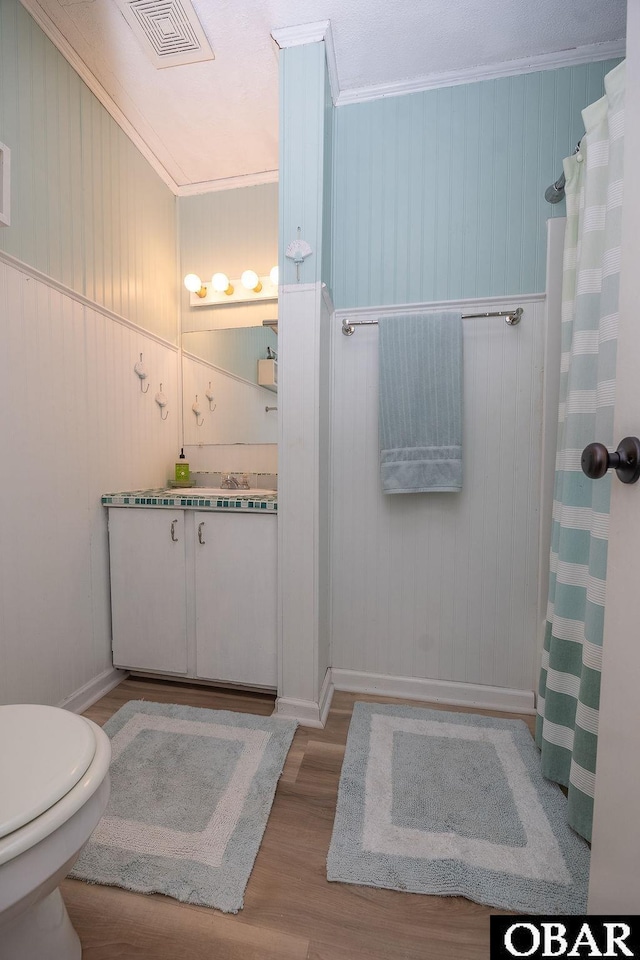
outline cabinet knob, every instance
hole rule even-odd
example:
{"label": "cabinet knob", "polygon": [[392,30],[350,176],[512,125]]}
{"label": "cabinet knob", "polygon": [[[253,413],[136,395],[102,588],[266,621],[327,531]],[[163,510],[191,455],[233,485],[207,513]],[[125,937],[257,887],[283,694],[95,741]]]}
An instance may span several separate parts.
{"label": "cabinet knob", "polygon": [[170,531],[171,535],[171,540],[174,542],[178,542],[178,538],[175,535],[175,531],[176,523],[179,521],[175,520],[171,523]]}
{"label": "cabinet knob", "polygon": [[198,539],[200,544],[204,545],[206,541],[203,539],[203,535],[202,531],[204,526],[205,521],[203,521],[198,524]]}
{"label": "cabinet knob", "polygon": [[581,464],[583,472],[592,479],[598,479],[603,477],[609,469],[615,469],[617,475],[621,482],[629,484],[637,482],[640,477],[640,440],[636,437],[627,437],[622,440],[615,453],[610,453],[604,444],[596,442],[589,444],[582,453]]}

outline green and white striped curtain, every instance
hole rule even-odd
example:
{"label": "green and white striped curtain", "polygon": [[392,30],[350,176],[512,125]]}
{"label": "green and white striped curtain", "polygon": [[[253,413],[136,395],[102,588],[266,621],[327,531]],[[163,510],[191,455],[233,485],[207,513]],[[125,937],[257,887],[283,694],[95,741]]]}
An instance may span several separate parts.
{"label": "green and white striped curtain", "polygon": [[596,440],[615,450],[613,433],[623,173],[624,94],[624,61],[605,77],[605,96],[582,111],[586,131],[577,154],[565,160],[567,219],[563,262],[561,383],[547,619],[539,691],[536,741],[540,749],[544,776],[568,787],[568,814],[570,826],[590,841],[591,834],[596,761],[607,557],[611,474],[594,482],[581,473],[582,448]]}

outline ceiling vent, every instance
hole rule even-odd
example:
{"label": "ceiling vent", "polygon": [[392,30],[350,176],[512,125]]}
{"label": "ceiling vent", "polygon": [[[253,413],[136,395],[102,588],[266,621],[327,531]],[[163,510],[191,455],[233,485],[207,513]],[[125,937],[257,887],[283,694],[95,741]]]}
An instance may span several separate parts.
{"label": "ceiling vent", "polygon": [[215,59],[201,25],[189,0],[115,0],[141,45],[155,66],[161,68]]}

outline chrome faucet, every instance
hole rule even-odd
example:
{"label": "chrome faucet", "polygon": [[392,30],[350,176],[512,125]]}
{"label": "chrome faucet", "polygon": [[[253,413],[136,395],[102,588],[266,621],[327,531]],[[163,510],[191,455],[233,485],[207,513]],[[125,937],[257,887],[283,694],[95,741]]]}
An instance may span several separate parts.
{"label": "chrome faucet", "polygon": [[221,480],[220,487],[226,489],[249,489],[249,484],[247,476],[243,475],[240,481],[235,475],[228,474]]}
{"label": "chrome faucet", "polygon": [[220,488],[231,489],[239,489],[239,483],[236,477],[231,475],[232,474],[227,474],[221,481]]}

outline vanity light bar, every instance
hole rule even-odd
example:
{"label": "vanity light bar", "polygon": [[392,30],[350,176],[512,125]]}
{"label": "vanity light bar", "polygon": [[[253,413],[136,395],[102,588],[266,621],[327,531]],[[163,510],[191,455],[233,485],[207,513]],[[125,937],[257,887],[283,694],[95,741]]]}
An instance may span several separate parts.
{"label": "vanity light bar", "polygon": [[189,291],[189,304],[193,307],[275,300],[278,298],[278,285],[268,276],[258,277],[257,290],[250,290],[243,286],[240,278],[231,278],[229,282],[232,289],[232,293],[220,292],[214,289],[211,281],[202,284],[201,290],[207,291],[202,296],[199,292]]}

